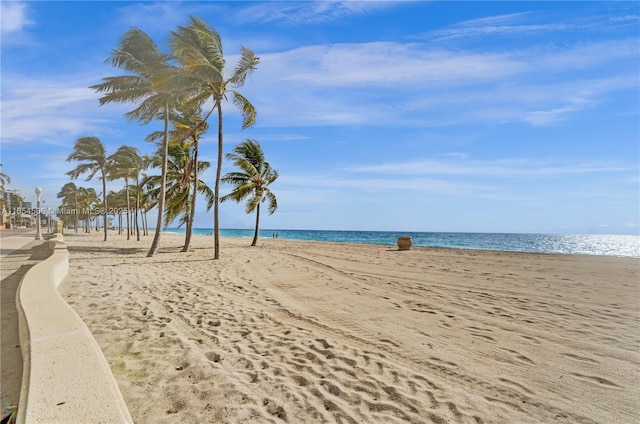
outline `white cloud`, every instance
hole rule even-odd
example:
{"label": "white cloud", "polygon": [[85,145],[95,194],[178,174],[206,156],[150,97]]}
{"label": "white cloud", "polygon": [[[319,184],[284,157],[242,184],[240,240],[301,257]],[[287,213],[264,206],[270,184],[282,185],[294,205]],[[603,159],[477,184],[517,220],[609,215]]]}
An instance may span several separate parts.
{"label": "white cloud", "polygon": [[600,104],[611,91],[638,89],[637,75],[633,70],[637,63],[637,43],[631,39],[569,45],[562,48],[534,46],[527,50],[492,52],[434,49],[424,44],[379,42],[306,46],[282,52],[260,54],[261,64],[244,89],[259,108],[262,125],[336,125],[365,123],[434,126],[479,122],[526,122],[532,125],[544,125],[567,119],[570,115]]}
{"label": "white cloud", "polygon": [[22,31],[24,27],[34,23],[27,17],[27,7],[26,3],[18,1],[2,1],[0,4],[0,13],[1,25],[0,25],[2,36],[4,36],[8,34]]}

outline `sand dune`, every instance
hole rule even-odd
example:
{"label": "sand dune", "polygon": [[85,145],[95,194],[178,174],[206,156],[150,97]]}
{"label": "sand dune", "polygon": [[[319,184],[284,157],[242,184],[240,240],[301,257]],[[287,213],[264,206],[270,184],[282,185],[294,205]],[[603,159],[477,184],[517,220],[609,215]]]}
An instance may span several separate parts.
{"label": "sand dune", "polygon": [[212,261],[211,237],[196,237],[191,253],[179,253],[181,236],[164,236],[160,255],[145,258],[150,237],[139,243],[114,234],[111,242],[100,242],[100,235],[65,235],[71,254],[71,273],[60,290],[89,326],[109,362],[136,423],[192,422],[245,423],[502,423],[556,422],[563,423],[631,423],[640,419],[640,259],[428,249],[398,251],[394,246],[351,245],[267,239],[252,249],[248,240],[223,238],[222,259]]}

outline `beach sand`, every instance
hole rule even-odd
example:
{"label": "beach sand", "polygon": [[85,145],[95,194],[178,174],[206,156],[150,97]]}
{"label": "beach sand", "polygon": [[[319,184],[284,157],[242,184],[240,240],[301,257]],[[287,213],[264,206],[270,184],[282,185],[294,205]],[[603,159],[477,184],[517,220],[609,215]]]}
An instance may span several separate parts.
{"label": "beach sand", "polygon": [[221,260],[213,261],[212,237],[195,236],[190,253],[179,253],[183,236],[163,235],[160,252],[155,258],[145,258],[151,235],[139,242],[111,233],[109,242],[101,242],[101,233],[64,235],[70,251],[70,274],[59,290],[87,324],[105,354],[136,423],[535,423],[631,423],[640,420],[640,259],[419,248],[401,252],[394,246],[340,244],[261,239],[257,247],[249,247],[250,239],[222,238]]}

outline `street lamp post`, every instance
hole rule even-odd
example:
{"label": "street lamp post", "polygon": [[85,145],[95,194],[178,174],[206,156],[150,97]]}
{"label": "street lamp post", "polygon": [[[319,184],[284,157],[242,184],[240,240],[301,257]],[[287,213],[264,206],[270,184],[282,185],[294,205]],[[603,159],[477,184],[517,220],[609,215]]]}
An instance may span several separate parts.
{"label": "street lamp post", "polygon": [[36,224],[37,232],[35,238],[37,240],[41,240],[42,238],[40,220],[40,200],[42,192],[42,188],[38,187],[36,188],[35,189],[35,193],[37,197],[36,218]]}

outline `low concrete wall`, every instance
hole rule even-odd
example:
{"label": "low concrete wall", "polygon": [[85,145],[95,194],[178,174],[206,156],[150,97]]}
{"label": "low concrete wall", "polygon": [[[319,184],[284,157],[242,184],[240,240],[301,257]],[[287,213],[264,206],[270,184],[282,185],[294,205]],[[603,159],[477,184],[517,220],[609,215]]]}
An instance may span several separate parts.
{"label": "low concrete wall", "polygon": [[19,317],[20,335],[24,366],[17,422],[22,423],[133,423],[131,417],[107,362],[89,330],[77,314],[59,295],[57,287],[67,275],[69,266],[69,256],[66,246],[59,236],[48,243],[53,252],[49,258],[32,267],[23,278],[16,296]]}

